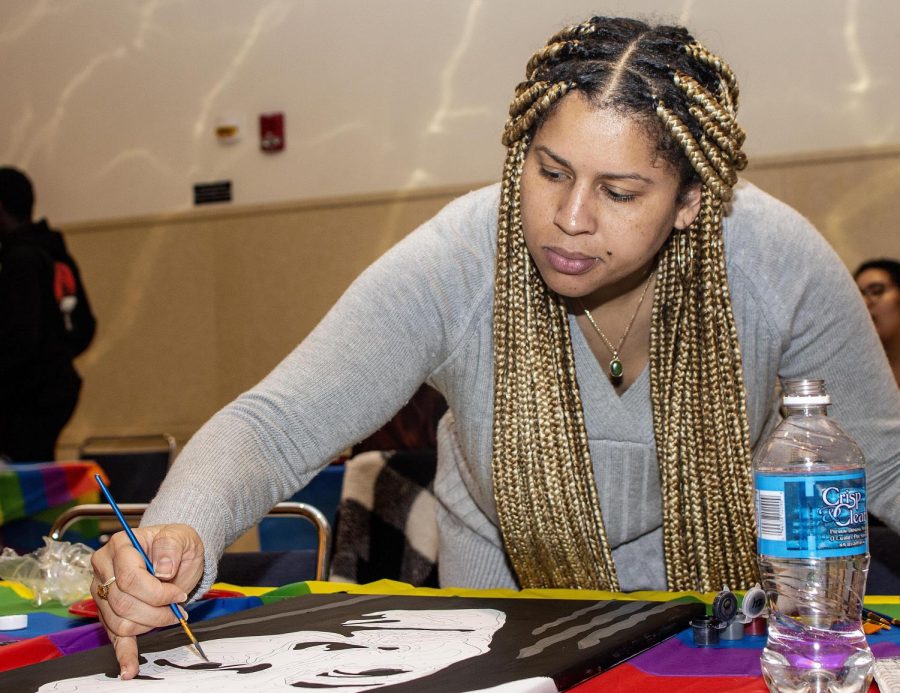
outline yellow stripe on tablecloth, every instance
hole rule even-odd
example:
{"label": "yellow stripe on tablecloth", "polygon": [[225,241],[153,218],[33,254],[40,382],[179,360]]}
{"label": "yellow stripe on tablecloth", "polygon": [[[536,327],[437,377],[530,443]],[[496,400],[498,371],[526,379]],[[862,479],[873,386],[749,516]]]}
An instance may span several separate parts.
{"label": "yellow stripe on tablecloth", "polygon": [[212,589],[216,589],[223,590],[240,592],[246,596],[261,596],[276,589],[275,587],[265,587],[243,586],[234,585],[229,583],[221,582],[217,582],[212,585]]}
{"label": "yellow stripe on tablecloth", "polygon": [[414,587],[409,584],[386,579],[360,585],[354,584],[311,581],[306,583],[312,593],[325,594],[344,592],[355,594],[401,594],[427,596],[451,596],[501,598],[534,598],[557,599],[602,600],[615,599],[653,601],[669,601],[681,598],[688,598],[711,604],[715,593],[646,591],[627,593],[621,593],[605,591],[559,589],[530,589],[526,590],[500,589],[436,588]]}
{"label": "yellow stripe on tablecloth", "polygon": [[4,587],[11,590],[19,597],[23,599],[30,600],[34,599],[34,593],[27,587],[23,584],[19,582],[4,580],[0,580],[0,588]]}
{"label": "yellow stripe on tablecloth", "polygon": [[[717,593],[646,591],[627,593],[620,593],[604,591],[553,589],[533,589],[520,591],[511,589],[478,590],[465,588],[437,588],[415,587],[406,583],[385,579],[361,585],[320,581],[309,581],[305,583],[312,594],[331,594],[344,592],[354,594],[387,594],[425,596],[448,596],[502,598],[534,598],[557,599],[606,600],[612,599],[654,601],[664,602],[682,598],[697,600],[710,605]],[[213,589],[233,591],[249,596],[262,596],[279,588],[268,587],[241,586],[218,581],[213,585]],[[0,588],[10,589],[18,598],[31,601],[34,597],[33,591],[18,581],[0,580]],[[900,604],[900,595],[867,595],[864,602],[867,606]],[[744,592],[736,592],[740,599]]]}
{"label": "yellow stripe on tablecloth", "polygon": [[[602,600],[630,600],[663,602],[681,599],[695,600],[711,605],[718,592],[702,593],[694,591],[671,592],[661,591],[639,591],[627,593],[587,590],[553,589],[528,589],[524,590],[504,589],[480,590],[464,588],[435,588],[415,587],[406,583],[386,579],[360,585],[356,584],[316,581],[310,581],[306,583],[313,594],[330,594],[344,592],[355,594],[399,594],[429,596],[450,596],[504,598],[534,598],[557,599]],[[866,605],[883,604],[900,604],[900,596],[884,595],[866,595],[865,600]],[[745,591],[734,591],[740,600],[743,596]]]}

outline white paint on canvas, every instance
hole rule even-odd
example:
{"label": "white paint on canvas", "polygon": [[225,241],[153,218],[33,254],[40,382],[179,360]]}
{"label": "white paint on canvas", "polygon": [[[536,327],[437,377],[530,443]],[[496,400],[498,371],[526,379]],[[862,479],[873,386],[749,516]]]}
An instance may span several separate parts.
{"label": "white paint on canvas", "polygon": [[139,679],[123,681],[100,674],[62,680],[46,684],[38,690],[59,693],[94,693],[106,691],[188,690],[192,693],[221,693],[281,690],[321,692],[333,688],[341,693],[357,693],[425,677],[450,665],[488,652],[493,635],[505,623],[505,613],[492,609],[454,609],[450,610],[393,610],[366,614],[363,618],[347,621],[342,625],[354,628],[349,636],[325,631],[299,631],[275,635],[204,639],[201,645],[211,661],[208,665],[188,646],[143,654],[147,662],[141,666]]}

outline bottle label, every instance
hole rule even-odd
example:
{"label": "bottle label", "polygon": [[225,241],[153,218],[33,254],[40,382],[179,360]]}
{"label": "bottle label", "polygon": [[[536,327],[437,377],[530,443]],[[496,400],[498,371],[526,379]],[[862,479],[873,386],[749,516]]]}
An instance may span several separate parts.
{"label": "bottle label", "polygon": [[863,470],[812,475],[788,475],[755,473],[758,552],[762,555],[786,558],[823,558],[859,555],[867,552],[867,516],[865,474]]}

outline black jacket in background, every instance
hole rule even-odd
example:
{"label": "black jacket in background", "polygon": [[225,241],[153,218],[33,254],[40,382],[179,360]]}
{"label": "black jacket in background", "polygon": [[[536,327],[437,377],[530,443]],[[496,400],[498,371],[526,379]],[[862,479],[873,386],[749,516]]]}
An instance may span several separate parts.
{"label": "black jacket in background", "polygon": [[45,251],[53,261],[66,265],[74,278],[76,291],[76,304],[65,333],[65,340],[73,357],[82,354],[90,344],[94,336],[96,324],[77,264],[68,251],[61,233],[49,228],[45,220],[41,220],[12,233],[10,241],[14,244],[22,243],[35,245]]}
{"label": "black jacket in background", "polygon": [[[43,221],[0,236],[0,451],[15,460],[47,460],[53,458],[53,447],[60,431],[74,411],[82,381],[72,363],[73,357],[87,346],[83,337],[78,345],[72,344],[54,293],[54,258],[68,257],[62,235],[49,229]],[[94,334],[91,323],[88,343]]]}

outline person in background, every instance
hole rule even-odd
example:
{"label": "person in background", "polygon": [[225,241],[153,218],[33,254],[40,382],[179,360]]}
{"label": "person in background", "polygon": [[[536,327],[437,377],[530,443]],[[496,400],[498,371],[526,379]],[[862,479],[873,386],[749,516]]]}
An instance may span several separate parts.
{"label": "person in background", "polygon": [[49,228],[45,220],[33,221],[34,192],[30,179],[17,168],[1,167],[0,172],[0,452],[14,461],[48,461],[54,459],[55,447],[59,434],[76,409],[82,381],[73,364],[73,358],[85,350],[93,338],[96,324],[76,264],[67,251],[62,234]]}
{"label": "person in background", "polygon": [[867,456],[870,508],[893,528],[900,528],[900,447],[896,438],[900,400],[870,320],[861,311],[853,279],[826,241],[796,212],[737,176],[746,163],[743,131],[736,121],[739,86],[729,66],[679,26],[652,26],[634,19],[596,17],[557,32],[530,60],[512,102],[502,140],[508,151],[500,183],[462,196],[400,242],[361,275],[308,337],[260,383],[216,414],[186,445],[136,531],[154,564],[154,578],[122,532],[93,555],[93,591],[126,680],[138,674],[136,634],[174,621],[167,604],[208,589],[224,548],[279,501],[290,496],[341,451],[380,427],[427,381],[450,405],[438,429],[437,509],[440,585],[479,588],[533,588],[714,590],[749,587],[758,579],[751,455],[777,413],[773,398],[779,378],[823,377],[834,400],[833,415],[859,443]]}
{"label": "person in background", "polygon": [[866,261],[859,266],[853,275],[862,294],[888,358],[896,382],[900,387],[900,262],[892,259],[883,258]]}

